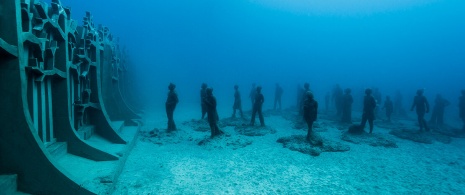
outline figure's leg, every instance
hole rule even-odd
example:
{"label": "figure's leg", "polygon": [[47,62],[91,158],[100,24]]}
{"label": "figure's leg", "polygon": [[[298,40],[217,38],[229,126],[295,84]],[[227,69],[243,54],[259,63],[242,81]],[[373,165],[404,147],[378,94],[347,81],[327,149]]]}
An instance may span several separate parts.
{"label": "figure's leg", "polygon": [[417,113],[417,119],[419,124],[420,130],[421,132],[423,129],[423,121],[422,117],[423,117],[421,113]]}
{"label": "figure's leg", "polygon": [[363,113],[362,118],[361,124],[360,124],[362,129],[364,129],[366,124],[367,120],[366,114],[364,114]]}
{"label": "figure's leg", "polygon": [[233,111],[232,117],[235,118],[236,112],[236,108],[234,106]]}
{"label": "figure's leg", "polygon": [[254,105],[252,112],[251,120],[250,124],[253,126],[254,125],[255,117],[257,110],[255,106]]}
{"label": "figure's leg", "polygon": [[262,112],[262,108],[260,107],[258,110],[259,117],[261,125],[261,126],[265,126],[264,119]]}
{"label": "figure's leg", "polygon": [[306,120],[308,128],[307,137],[306,136],[307,140],[310,140],[312,132],[313,121],[307,120]]}

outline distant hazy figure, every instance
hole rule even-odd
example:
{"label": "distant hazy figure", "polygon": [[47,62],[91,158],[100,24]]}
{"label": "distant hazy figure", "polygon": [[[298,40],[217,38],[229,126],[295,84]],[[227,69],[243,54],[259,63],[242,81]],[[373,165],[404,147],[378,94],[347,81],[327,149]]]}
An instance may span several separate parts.
{"label": "distant hazy figure", "polygon": [[422,131],[424,127],[426,131],[429,131],[429,129],[426,122],[424,118],[425,114],[429,112],[429,104],[425,96],[423,96],[424,91],[423,89],[419,89],[418,91],[417,89],[417,94],[414,98],[413,105],[412,103],[411,112],[416,106],[416,111],[418,118],[418,122],[420,127],[420,131]]}
{"label": "distant hazy figure", "polygon": [[398,115],[404,115],[405,113],[405,112],[402,107],[403,107],[402,103],[403,99],[403,97],[400,91],[401,90],[397,90],[395,95],[394,98],[394,113]]}
{"label": "distant hazy figure", "polygon": [[307,97],[306,93],[307,95],[307,92],[310,92],[310,87],[309,83],[304,83],[304,87],[302,93],[301,100],[300,98],[299,114],[302,115],[303,115],[303,109],[304,101],[305,101]]}
{"label": "distant hazy figure", "polygon": [[369,133],[372,133],[373,127],[373,122],[375,118],[375,115],[376,101],[372,95],[372,90],[370,89],[366,89],[365,92],[364,102],[362,118],[361,127],[364,128],[366,124],[367,120],[368,121],[370,126],[370,130]]}
{"label": "distant hazy figure", "polygon": [[307,92],[306,93],[306,98],[303,104],[303,117],[306,122],[308,126],[308,131],[306,139],[309,141],[310,141],[314,121],[316,121],[317,117],[318,104],[314,99],[314,98],[313,94],[309,91]]}
{"label": "distant hazy figure", "polygon": [[345,88],[345,93],[342,99],[342,117],[341,122],[346,123],[352,123],[351,120],[352,106],[353,102],[353,98],[351,94],[351,90],[352,89],[348,88],[346,90]]}
{"label": "distant hazy figure", "polygon": [[332,99],[334,102],[336,109],[337,113],[336,114],[337,116],[341,116],[342,115],[343,97],[343,91],[339,84],[336,84],[336,85],[333,90]]}
{"label": "distant hazy figure", "polygon": [[331,96],[330,92],[327,92],[325,96],[325,112],[328,113],[329,113],[329,109]]}
{"label": "distant hazy figure", "polygon": [[435,104],[433,108],[431,118],[429,122],[430,124],[434,125],[439,126],[444,124],[444,115],[445,107],[449,106],[450,104],[450,102],[442,97],[440,94],[437,94],[436,98],[435,99]]}
{"label": "distant hazy figure", "polygon": [[282,106],[281,98],[283,94],[283,89],[277,82],[276,84],[275,93],[274,106],[274,110],[276,110],[277,106],[278,103],[279,105],[278,111],[279,110],[281,110]]}
{"label": "distant hazy figure", "polygon": [[256,91],[256,84],[254,83],[253,82],[252,87],[249,94],[249,98],[251,99],[252,107],[253,107],[255,99]]}
{"label": "distant hazy figure", "polygon": [[462,90],[461,93],[462,94],[459,98],[459,115],[462,120],[464,124],[462,128],[463,131],[465,131],[465,90]]}
{"label": "distant hazy figure", "polygon": [[178,96],[176,92],[175,91],[176,86],[172,83],[170,83],[168,87],[169,90],[167,99],[165,104],[167,116],[168,118],[168,125],[167,130],[172,131],[170,130],[175,130],[177,129],[173,118],[175,108],[179,100],[178,101]]}
{"label": "distant hazy figure", "polygon": [[207,111],[206,112],[206,107],[204,103],[204,101],[203,101],[206,96],[206,91],[207,85],[206,83],[202,83],[200,93],[201,109],[202,112],[201,119],[204,119],[205,115]]}
{"label": "distant hazy figure", "polygon": [[257,86],[259,87],[256,87],[256,91],[254,103],[252,113],[251,121],[250,125],[253,126],[255,121],[255,117],[257,113],[258,113],[261,126],[265,126],[264,119],[262,112],[262,106],[264,102],[264,97],[262,93],[261,92],[262,87],[261,86]]}
{"label": "distant hazy figure", "polygon": [[217,108],[216,110],[217,103],[216,98],[212,95],[213,89],[209,87],[209,88],[206,89],[206,93],[207,95],[205,99],[204,98],[204,103],[205,103],[208,115],[207,117],[211,130],[211,137],[213,137],[219,135],[223,133],[219,128],[217,124],[218,120]]}
{"label": "distant hazy figure", "polygon": [[233,112],[232,116],[233,118],[237,117],[235,116],[236,114],[236,110],[240,110],[239,111],[242,119],[243,117],[243,113],[241,103],[241,97],[238,85],[235,85],[234,88],[235,92],[234,95],[234,99]]}
{"label": "distant hazy figure", "polygon": [[383,109],[385,109],[386,113],[387,121],[391,122],[391,116],[393,112],[394,108],[393,102],[391,101],[390,96],[386,96],[386,100],[384,104]]}

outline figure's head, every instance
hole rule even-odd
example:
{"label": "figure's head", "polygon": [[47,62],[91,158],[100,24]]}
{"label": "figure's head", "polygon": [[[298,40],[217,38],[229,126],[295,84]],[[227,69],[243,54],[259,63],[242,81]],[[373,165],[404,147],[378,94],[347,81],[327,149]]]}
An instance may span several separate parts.
{"label": "figure's head", "polygon": [[304,86],[305,89],[309,89],[310,86],[309,83],[305,83]]}
{"label": "figure's head", "polygon": [[237,90],[239,88],[238,85],[234,85],[234,89]]}
{"label": "figure's head", "polygon": [[367,95],[371,95],[372,93],[372,89],[371,88],[367,88],[365,91],[366,96]]}
{"label": "figure's head", "polygon": [[174,90],[176,87],[176,85],[172,83],[170,83],[168,87],[169,90]]}
{"label": "figure's head", "polygon": [[345,91],[346,94],[350,94],[351,93],[351,89],[350,88],[346,88]]}
{"label": "figure's head", "polygon": [[417,95],[423,95],[424,91],[424,89],[418,89],[417,91]]}
{"label": "figure's head", "polygon": [[314,97],[312,92],[308,91],[306,93],[306,97],[309,99],[313,99]]}
{"label": "figure's head", "polygon": [[259,94],[261,92],[262,88],[263,87],[259,86],[257,88],[256,86],[256,90]]}
{"label": "figure's head", "polygon": [[202,83],[201,87],[202,89],[206,89],[207,88],[207,84],[206,83]]}
{"label": "figure's head", "polygon": [[214,88],[209,87],[207,88],[206,89],[206,94],[208,95],[212,95],[213,89]]}

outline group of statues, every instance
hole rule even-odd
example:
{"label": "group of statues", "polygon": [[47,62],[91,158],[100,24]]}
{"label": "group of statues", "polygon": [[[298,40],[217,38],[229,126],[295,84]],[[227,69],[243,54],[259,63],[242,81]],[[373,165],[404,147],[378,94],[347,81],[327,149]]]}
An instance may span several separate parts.
{"label": "group of statues", "polygon": [[[363,111],[360,125],[363,130],[368,122],[369,126],[369,133],[373,133],[373,123],[375,119],[376,109],[380,109],[385,110],[387,121],[391,121],[391,115],[396,111],[402,113],[401,105],[402,97],[398,91],[396,94],[394,103],[388,95],[382,107],[381,106],[381,95],[376,87],[374,90],[367,88],[365,92],[363,103]],[[306,123],[308,128],[307,135],[307,140],[311,139],[314,120],[316,121],[318,113],[318,102],[316,101],[308,83],[305,83],[301,90],[299,86],[298,103],[299,115],[301,115]],[[208,122],[211,129],[211,138],[223,134],[218,125],[217,101],[213,93],[213,89],[203,82],[200,91],[202,119],[207,115]],[[344,90],[337,84],[333,91],[332,99],[336,107],[336,115],[341,117],[341,123],[352,123],[352,109],[353,99],[350,88]],[[258,115],[261,126],[265,126],[265,123],[262,110],[265,99],[262,93],[262,87],[253,84],[249,96],[252,103],[252,114],[249,125],[254,127],[256,115]],[[424,89],[419,89],[411,107],[411,111],[416,110],[420,131],[429,131],[428,125],[425,119],[425,114],[429,112],[430,108],[427,98],[423,95]],[[175,90],[176,86],[171,82],[168,87],[169,91],[166,103],[166,111],[168,119],[168,131],[176,130],[176,126],[172,116],[179,100]],[[445,99],[440,95],[436,95],[435,104],[430,122],[437,125],[443,125],[444,108],[451,103]],[[242,107],[241,93],[238,85],[234,85],[234,100],[232,117],[236,118],[236,111],[238,110],[241,118],[244,118]],[[281,98],[284,91],[280,85],[276,83],[274,107],[274,110],[282,110]],[[459,115],[464,124],[461,130],[465,131],[465,90],[461,90],[462,94],[459,99]],[[328,93],[325,98],[327,111],[329,106],[330,94]]]}

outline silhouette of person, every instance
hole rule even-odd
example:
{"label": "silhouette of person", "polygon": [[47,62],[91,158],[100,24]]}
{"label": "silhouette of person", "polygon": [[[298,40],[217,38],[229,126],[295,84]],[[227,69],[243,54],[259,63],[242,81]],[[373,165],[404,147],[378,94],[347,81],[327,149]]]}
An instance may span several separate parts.
{"label": "silhouette of person", "polygon": [[235,118],[236,112],[236,110],[240,110],[239,111],[242,119],[243,117],[243,113],[241,103],[241,97],[238,85],[235,85],[234,88],[235,90],[234,97],[233,112],[232,117]]}
{"label": "silhouette of person", "polygon": [[302,95],[300,99],[300,103],[299,112],[300,115],[303,115],[303,106],[304,102],[306,99],[307,98],[306,93],[309,92],[310,92],[310,87],[309,83],[304,83],[304,87],[302,91]]}
{"label": "silhouette of person", "polygon": [[383,109],[385,109],[386,113],[387,121],[391,122],[391,116],[393,112],[394,108],[393,103],[390,98],[390,96],[386,96],[386,101],[384,103]]}
{"label": "silhouette of person", "polygon": [[262,87],[261,86],[257,86],[259,87],[256,87],[256,91],[254,103],[252,113],[251,121],[250,125],[253,126],[255,121],[255,117],[257,113],[258,113],[261,126],[265,126],[264,119],[262,112],[262,106],[264,102],[264,97],[262,93],[261,92]]}
{"label": "silhouette of person", "polygon": [[352,89],[348,88],[346,90],[345,88],[345,93],[342,99],[343,99],[342,110],[342,117],[341,122],[346,123],[352,123],[351,120],[352,106],[353,102],[353,98],[351,94],[351,90]]}
{"label": "silhouette of person", "polygon": [[438,94],[437,95],[435,100],[435,104],[433,108],[431,117],[429,123],[435,125],[443,125],[444,123],[444,113],[445,107],[449,106],[450,104],[450,102],[442,97],[442,95]]}
{"label": "silhouette of person", "polygon": [[414,98],[414,99],[413,103],[411,107],[411,112],[416,106],[416,111],[418,118],[418,122],[420,127],[420,131],[422,131],[424,127],[426,131],[429,131],[429,129],[426,122],[424,118],[425,114],[429,112],[429,104],[425,96],[423,96],[424,91],[423,89],[419,89],[418,91],[417,89],[417,94]]}
{"label": "silhouette of person", "polygon": [[206,112],[207,112],[206,109],[203,99],[206,97],[206,91],[207,85],[206,83],[202,83],[200,92],[201,108],[202,114],[201,119],[204,119]]}
{"label": "silhouette of person", "polygon": [[218,120],[219,120],[216,107],[217,106],[217,102],[215,97],[212,92],[213,92],[213,89],[209,87],[206,90],[206,96],[204,100],[204,102],[206,106],[207,114],[208,114],[207,117],[211,130],[211,137],[214,137],[223,133],[219,128],[217,124]]}
{"label": "silhouette of person", "polygon": [[175,109],[178,102],[179,102],[177,93],[175,91],[176,86],[172,83],[170,83],[168,87],[169,90],[167,99],[165,105],[167,115],[168,119],[168,126],[167,130],[172,131],[170,130],[175,130],[177,129],[173,118],[174,112]]}
{"label": "silhouette of person", "polygon": [[275,111],[278,103],[279,105],[279,109],[277,110],[281,110],[282,107],[281,98],[283,94],[283,90],[281,86],[277,83],[276,84],[275,93],[274,105],[274,109]]}
{"label": "silhouette of person", "polygon": [[334,88],[333,90],[332,99],[334,101],[337,113],[336,114],[337,116],[341,116],[342,114],[342,103],[343,91],[339,84],[337,84]]}
{"label": "silhouette of person", "polygon": [[253,107],[255,99],[256,91],[256,84],[254,83],[253,82],[252,87],[249,94],[249,98],[251,99],[252,107]]}
{"label": "silhouette of person", "polygon": [[465,90],[462,90],[461,93],[462,94],[459,98],[459,116],[462,120],[464,125],[463,124],[462,130],[465,131]]}
{"label": "silhouette of person", "polygon": [[365,126],[367,121],[369,122],[370,129],[369,133],[372,133],[373,129],[373,122],[375,119],[375,115],[376,101],[372,95],[372,90],[368,88],[368,89],[365,90],[365,94],[363,108],[362,120],[361,125],[361,126],[363,130]]}
{"label": "silhouette of person", "polygon": [[312,132],[313,124],[315,120],[316,122],[317,116],[318,105],[317,101],[314,100],[314,97],[312,92],[308,91],[307,93],[306,91],[306,99],[304,100],[303,107],[303,117],[307,124],[308,128],[307,137],[305,138],[309,141],[310,141]]}

